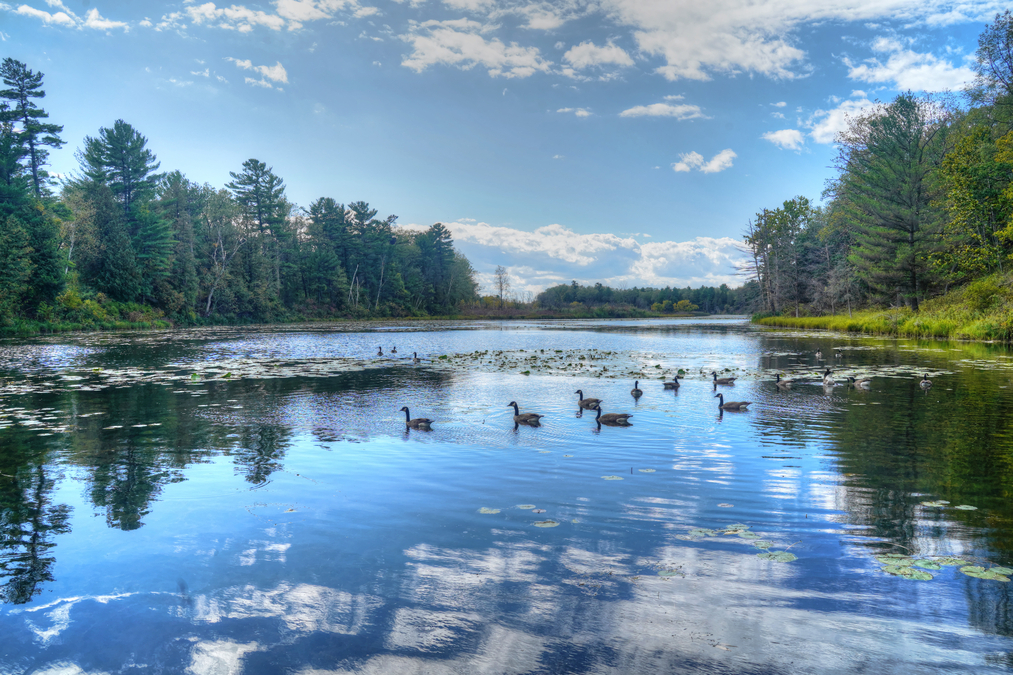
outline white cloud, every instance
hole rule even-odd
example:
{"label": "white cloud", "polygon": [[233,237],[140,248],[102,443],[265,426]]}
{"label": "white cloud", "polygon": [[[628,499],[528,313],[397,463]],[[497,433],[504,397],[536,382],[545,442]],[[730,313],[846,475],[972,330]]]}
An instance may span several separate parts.
{"label": "white cloud", "polygon": [[956,66],[929,53],[918,53],[903,47],[897,40],[880,37],[873,43],[873,50],[886,55],[885,63],[878,58],[868,59],[858,65],[845,58],[845,63],[850,68],[849,77],[863,82],[890,85],[894,89],[932,92],[959,89],[974,78],[974,72],[966,66]]}
{"label": "white cloud", "polygon": [[[273,66],[254,66],[251,60],[242,60],[227,56],[225,60],[233,62],[238,67],[245,70],[251,70],[262,75],[264,80],[270,80],[281,83],[288,83],[287,73],[282,64],[278,62]],[[259,81],[253,81],[252,78],[246,78],[247,83],[255,83],[261,86],[265,86]]]}
{"label": "white cloud", "polygon": [[801,131],[794,129],[784,129],[776,131],[764,133],[762,138],[783,149],[799,150],[804,144],[804,139]]}
{"label": "white cloud", "polygon": [[816,110],[805,125],[811,129],[810,135],[815,142],[823,144],[832,143],[837,133],[846,129],[848,116],[852,117],[862,114],[878,104],[864,96],[864,92],[854,92],[862,95],[840,102],[837,107],[829,110]]}
{"label": "white cloud", "polygon": [[482,274],[491,274],[496,265],[505,265],[514,279],[514,288],[538,292],[549,286],[576,281],[586,284],[600,282],[612,285],[661,286],[740,285],[743,280],[736,275],[736,264],[745,258],[736,239],[699,237],[685,242],[664,241],[640,243],[636,237],[645,235],[620,236],[608,233],[580,234],[560,224],[547,225],[530,232],[464,219],[443,224],[452,231],[456,246],[464,252]]}
{"label": "white cloud", "polygon": [[490,27],[465,19],[446,21],[430,21],[413,25],[411,32],[401,37],[412,46],[413,52],[402,60],[403,65],[419,73],[433,65],[452,65],[464,70],[479,66],[485,68],[491,77],[524,78],[538,72],[548,72],[552,63],[543,60],[537,48],[520,46],[516,43],[506,44],[495,38],[487,40],[481,33],[489,31]]}
{"label": "white cloud", "polygon": [[771,105],[774,107],[782,108],[786,106],[786,102],[781,101],[783,102],[772,103]]}
{"label": "white cloud", "polygon": [[253,86],[257,86],[270,89],[275,88],[272,84],[265,79],[258,80],[254,78],[246,77],[244,79],[245,83]]}
{"label": "white cloud", "polygon": [[633,59],[621,48],[609,42],[601,48],[589,41],[585,41],[570,49],[563,55],[562,59],[578,70],[591,67],[612,66],[622,66],[626,67],[635,65]]}
{"label": "white cloud", "polygon": [[243,33],[250,32],[257,26],[261,26],[274,30],[279,30],[285,27],[286,19],[281,16],[266,13],[260,10],[252,10],[244,6],[234,5],[227,8],[218,8],[212,1],[199,5],[188,5],[185,11],[194,25],[201,25],[206,23],[223,28],[235,30]]}
{"label": "white cloud", "polygon": [[556,110],[557,113],[568,113],[572,112],[578,117],[588,117],[593,114],[588,110],[584,108],[575,108],[568,107],[562,108]]}
{"label": "white cloud", "polygon": [[718,153],[708,161],[700,154],[694,151],[687,153],[681,153],[679,162],[673,163],[672,167],[675,172],[689,172],[695,169],[703,173],[716,173],[729,168],[733,165],[733,161],[737,154],[730,149],[725,149]]}
{"label": "white cloud", "polygon": [[87,12],[84,24],[85,27],[99,30],[108,30],[116,28],[127,30],[129,29],[128,24],[118,21],[114,21],[106,19],[101,16],[96,8],[92,8]]}
{"label": "white cloud", "polygon": [[61,25],[69,27],[76,27],[77,23],[73,17],[62,11],[51,14],[43,10],[39,10],[26,5],[22,5],[17,8],[16,13],[25,16],[36,18],[41,20],[47,24],[52,24]]}
{"label": "white cloud", "polygon": [[210,73],[209,68],[204,69],[206,70],[200,71],[190,71],[190,75],[200,76],[208,78],[210,77]]}
{"label": "white cloud", "polygon": [[642,105],[627,109],[621,112],[620,117],[660,116],[663,117],[674,117],[680,120],[684,120],[696,118],[708,118],[702,112],[699,106],[687,104],[682,104],[674,105],[666,103],[655,103],[646,106]]}

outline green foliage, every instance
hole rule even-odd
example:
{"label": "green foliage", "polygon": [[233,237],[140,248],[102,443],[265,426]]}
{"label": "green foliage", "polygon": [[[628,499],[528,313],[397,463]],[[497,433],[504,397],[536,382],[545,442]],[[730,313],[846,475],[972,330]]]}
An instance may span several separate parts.
{"label": "green foliage", "polygon": [[154,196],[160,175],[154,173],[160,166],[151,150],[146,149],[147,139],[130,125],[122,120],[116,120],[112,128],[100,127],[98,137],[85,137],[83,150],[78,154],[85,177],[94,183],[108,186],[117,202],[121,205],[125,216],[129,219],[135,204],[144,204]]}

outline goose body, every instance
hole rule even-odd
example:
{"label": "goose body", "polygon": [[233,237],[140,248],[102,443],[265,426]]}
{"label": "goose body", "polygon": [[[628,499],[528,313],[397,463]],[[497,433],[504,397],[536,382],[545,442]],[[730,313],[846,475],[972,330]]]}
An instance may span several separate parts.
{"label": "goose body", "polygon": [[843,358],[843,353],[839,348],[835,353],[835,358]]}
{"label": "goose body", "polygon": [[597,398],[584,398],[582,390],[577,390],[575,393],[579,395],[578,407],[582,409],[593,409],[597,405],[603,401]]}
{"label": "goose body", "polygon": [[629,426],[629,418],[633,416],[630,414],[620,414],[614,413],[602,414],[600,406],[596,406],[597,414],[594,420],[599,424],[604,424],[610,426]]}
{"label": "goose body", "polygon": [[393,348],[392,346],[391,352],[392,354],[396,354],[397,352],[396,346],[394,346]]}
{"label": "goose body", "polygon": [[793,384],[794,384],[794,380],[782,380],[778,372],[776,375],[775,385],[780,389],[790,389]]}
{"label": "goose body", "polygon": [[634,387],[631,391],[631,395],[635,398],[638,398],[643,395],[643,391],[639,387],[639,381],[635,381]]}
{"label": "goose body", "polygon": [[508,404],[508,407],[514,407],[514,413],[513,420],[519,424],[538,425],[540,420],[544,415],[529,413],[520,414],[518,404],[513,401]]}
{"label": "goose body", "polygon": [[678,389],[680,385],[679,381],[679,377],[677,374],[672,381],[662,382],[664,389]]}
{"label": "goose body", "polygon": [[381,345],[378,349],[378,351],[377,356],[379,357],[384,355],[382,351],[382,347]]}
{"label": "goose body", "polygon": [[406,414],[406,425],[408,428],[428,430],[434,421],[427,418],[419,418],[411,419],[410,416],[409,408],[406,406],[399,409]]}
{"label": "goose body", "polygon": [[928,375],[924,374],[922,379],[919,384],[921,388],[926,389],[931,388],[932,384],[931,380],[928,379]]}
{"label": "goose body", "polygon": [[420,363],[420,360],[417,355],[417,352],[413,352],[413,363],[416,364]]}
{"label": "goose body", "polygon": [[724,402],[723,398],[723,394],[719,393],[714,396],[719,398],[719,410],[736,411],[745,411],[752,402],[746,401],[736,401]]}
{"label": "goose body", "polygon": [[855,388],[870,389],[872,379],[868,378],[857,379],[853,377],[849,377],[848,380]]}
{"label": "goose body", "polygon": [[821,350],[817,350],[815,353],[815,358],[818,360],[822,360],[822,354]]}
{"label": "goose body", "polygon": [[832,371],[828,368],[823,376],[823,386],[834,386],[835,382],[832,376]]}
{"label": "goose body", "polygon": [[732,377],[718,378],[716,372],[712,371],[711,376],[712,374],[714,384],[733,385],[736,378]]}

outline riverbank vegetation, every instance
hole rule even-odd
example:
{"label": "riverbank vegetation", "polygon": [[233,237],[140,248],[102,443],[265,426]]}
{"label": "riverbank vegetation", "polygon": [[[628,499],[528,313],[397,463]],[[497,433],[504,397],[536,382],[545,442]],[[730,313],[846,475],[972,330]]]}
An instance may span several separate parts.
{"label": "riverbank vegetation", "polygon": [[1013,110],[1013,14],[1006,10],[981,34],[973,66],[976,76],[962,96],[917,96],[907,91],[888,103],[879,103],[849,119],[846,129],[837,135],[836,176],[828,182],[822,207],[801,196],[760,212],[748,224],[744,240],[751,256],[747,271],[760,285],[761,323],[897,334],[1013,340],[1013,284]]}

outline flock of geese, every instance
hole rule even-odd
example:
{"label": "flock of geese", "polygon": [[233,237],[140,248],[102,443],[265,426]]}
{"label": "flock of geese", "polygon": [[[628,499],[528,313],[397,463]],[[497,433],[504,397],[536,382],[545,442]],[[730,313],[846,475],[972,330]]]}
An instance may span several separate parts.
{"label": "flock of geese", "polygon": [[[602,399],[591,397],[585,398],[581,389],[574,391],[578,396],[577,404],[579,409],[596,411],[595,423],[599,426],[630,426],[629,419],[634,415],[623,413],[603,413],[601,407]],[[514,410],[513,420],[516,425],[539,426],[544,415],[535,413],[521,413],[517,401],[512,401],[506,405]],[[430,431],[435,420],[423,417],[411,418],[409,407],[405,406],[399,410],[405,413],[406,428]],[[719,411],[745,411],[752,401],[724,401],[723,393],[715,393],[715,398],[719,398]],[[719,378],[712,370],[713,385],[733,385],[736,377]],[[673,390],[680,387],[678,374],[672,381],[663,382],[663,388]],[[645,394],[639,387],[639,380],[636,380],[630,393],[636,400]],[[397,353],[395,348],[391,353]]]}
{"label": "flock of geese", "polygon": [[[579,388],[574,393],[578,395],[578,409],[596,411],[595,421],[599,426],[630,426],[629,420],[633,414],[617,413],[602,413],[601,407],[602,399],[585,397]],[[539,426],[544,415],[535,413],[521,413],[517,401],[512,401],[506,405],[514,410],[513,420],[516,425]],[[409,409],[406,405],[399,410],[405,413],[406,427],[410,429],[431,430],[431,425],[436,421],[428,418],[411,418]],[[717,392],[714,397],[719,399],[718,410],[735,412],[746,411],[752,401],[731,401],[725,402],[723,393]],[[847,376],[848,384],[858,389],[869,390],[872,382],[871,378],[858,378]],[[777,372],[774,384],[778,390],[787,390],[802,380],[784,379]],[[715,391],[718,385],[733,385],[737,377],[718,377],[715,370],[711,374]],[[837,384],[831,370],[828,366],[822,376],[822,382],[825,387],[831,387]],[[675,390],[679,388],[681,376],[676,375],[673,380],[662,382],[664,389]],[[636,400],[645,394],[639,387],[639,380],[636,380],[630,393]],[[924,390],[928,390],[933,384],[926,373],[918,385]],[[417,352],[413,352],[412,363],[416,364],[420,363]],[[838,359],[843,358],[843,352],[837,349],[834,356]],[[822,350],[815,352],[816,360],[822,360]],[[382,345],[378,350],[377,356],[384,356]],[[390,354],[396,354],[397,350],[395,346],[390,350]]]}

